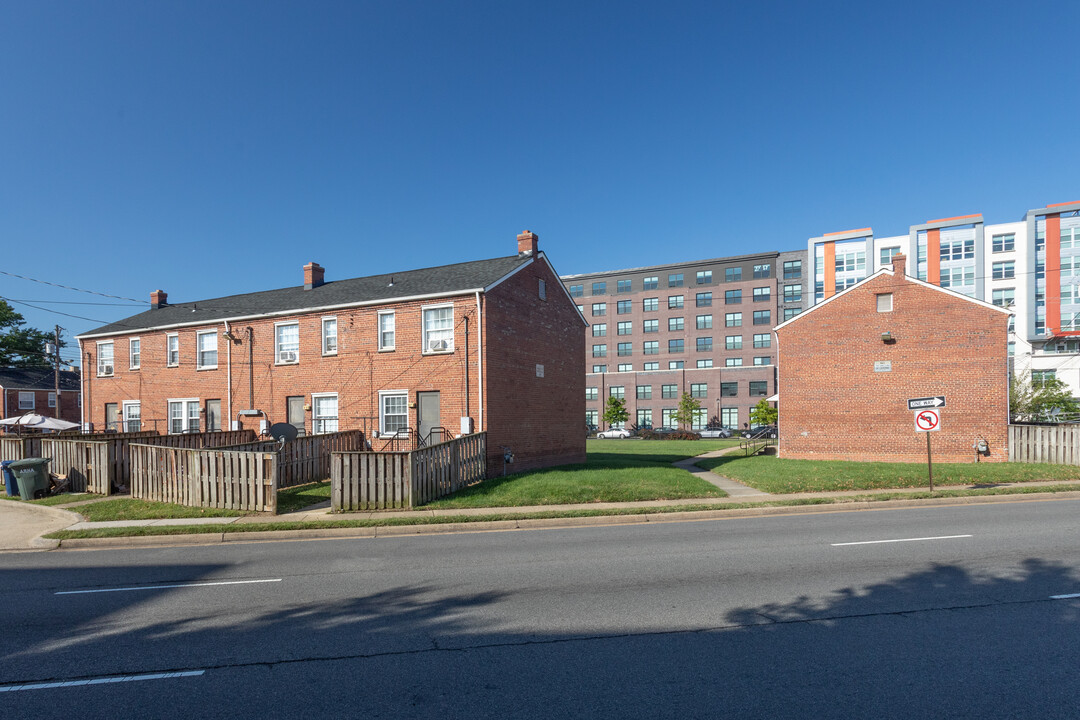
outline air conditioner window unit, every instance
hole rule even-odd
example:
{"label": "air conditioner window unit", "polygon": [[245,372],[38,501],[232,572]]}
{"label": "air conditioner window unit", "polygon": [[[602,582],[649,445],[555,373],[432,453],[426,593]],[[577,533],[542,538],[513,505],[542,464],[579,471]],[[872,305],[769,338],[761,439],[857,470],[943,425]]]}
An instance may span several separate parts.
{"label": "air conditioner window unit", "polygon": [[284,363],[291,363],[297,361],[297,353],[293,351],[281,351],[278,356],[279,362]]}
{"label": "air conditioner window unit", "polygon": [[452,348],[451,347],[447,340],[439,340],[431,339],[428,346],[429,351],[446,351]]}
{"label": "air conditioner window unit", "polygon": [[101,365],[101,375],[113,375],[113,365]]}

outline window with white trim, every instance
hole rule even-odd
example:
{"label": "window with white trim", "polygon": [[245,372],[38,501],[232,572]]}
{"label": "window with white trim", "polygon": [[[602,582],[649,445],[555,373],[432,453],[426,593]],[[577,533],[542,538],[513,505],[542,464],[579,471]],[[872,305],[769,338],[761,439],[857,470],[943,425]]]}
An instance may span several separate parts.
{"label": "window with white trim", "polygon": [[178,334],[173,333],[166,336],[166,346],[167,350],[166,365],[169,367],[177,367],[179,364],[179,339]]}
{"label": "window with white trim", "polygon": [[299,338],[299,322],[293,322],[275,324],[275,364],[298,364]]}
{"label": "window with white trim", "polygon": [[454,348],[453,305],[440,306],[422,309],[423,321],[422,353],[439,353],[452,352]]}
{"label": "window with white trim", "polygon": [[380,429],[383,434],[393,434],[408,427],[408,396],[407,391],[380,391]]}
{"label": "window with white trim", "polygon": [[193,432],[198,432],[200,428],[200,402],[198,398],[188,398],[184,399],[168,399],[168,411],[169,433],[174,434]]}
{"label": "window with white trim", "polygon": [[396,326],[395,311],[380,311],[378,314],[378,351],[390,351],[395,349]]}
{"label": "window with white trim", "polygon": [[338,420],[338,393],[312,393],[312,420],[313,434],[323,434],[337,432],[339,427]]}
{"label": "window with white trim", "polygon": [[31,410],[35,408],[35,393],[32,391],[19,391],[18,397],[19,409],[22,410]]}
{"label": "window with white trim", "polygon": [[138,401],[125,401],[123,404],[123,417],[124,425],[123,430],[126,432],[137,432],[141,430],[141,403]]}
{"label": "window with white trim", "polygon": [[336,355],[338,351],[338,322],[336,317],[327,317],[322,319],[322,330],[321,334],[322,340],[322,355]]}
{"label": "window with white trim", "polygon": [[56,391],[49,391],[48,396],[48,407],[52,408],[56,408]]}
{"label": "window with white trim", "polygon": [[97,345],[97,375],[100,377],[106,377],[114,375],[114,343],[110,341],[108,342],[99,342]]}
{"label": "window with white trim", "polygon": [[131,338],[129,341],[129,369],[133,370],[141,368],[141,338]]}
{"label": "window with white trim", "polygon": [[217,331],[201,331],[196,334],[197,344],[197,369],[216,369],[217,365]]}

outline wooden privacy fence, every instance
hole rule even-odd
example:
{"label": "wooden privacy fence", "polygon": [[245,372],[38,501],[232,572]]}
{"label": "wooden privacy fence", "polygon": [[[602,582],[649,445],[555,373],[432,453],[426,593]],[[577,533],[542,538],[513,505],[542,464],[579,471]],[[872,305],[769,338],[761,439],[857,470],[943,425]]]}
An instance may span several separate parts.
{"label": "wooden privacy fence", "polygon": [[351,430],[335,433],[306,436],[285,442],[283,447],[278,441],[263,441],[232,446],[227,449],[269,452],[275,452],[278,456],[278,489],[325,480],[330,477],[330,461],[331,453],[361,450],[365,448],[365,436],[362,430]]}
{"label": "wooden privacy fence", "polygon": [[0,461],[8,461],[19,460],[30,457],[40,457],[40,436],[36,437],[25,437],[11,436],[9,437],[0,437]]}
{"label": "wooden privacy fence", "polygon": [[191,506],[275,513],[277,505],[277,455],[271,452],[237,450],[176,448],[157,445],[132,444],[129,449],[131,456],[131,497],[161,502],[168,502]]}
{"label": "wooden privacy fence", "polygon": [[66,476],[70,484],[69,489],[74,492],[87,492],[109,495],[117,473],[117,442],[93,442],[45,437],[41,439],[40,457],[50,458],[49,472]]}
{"label": "wooden privacy fence", "polygon": [[1063,425],[1049,426],[1027,425],[1009,425],[1009,462],[1023,462],[1080,465],[1080,425]]}
{"label": "wooden privacy fence", "polygon": [[334,511],[346,511],[380,509],[409,509],[454,492],[486,477],[486,433],[477,433],[409,452],[384,453],[366,452],[334,452],[331,457],[331,506]]}

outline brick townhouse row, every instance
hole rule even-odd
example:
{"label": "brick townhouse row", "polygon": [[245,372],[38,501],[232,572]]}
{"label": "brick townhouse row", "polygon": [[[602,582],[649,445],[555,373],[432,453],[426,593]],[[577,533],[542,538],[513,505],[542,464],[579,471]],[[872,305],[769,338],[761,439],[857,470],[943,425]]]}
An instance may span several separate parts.
{"label": "brick townhouse row", "polygon": [[288,422],[306,434],[357,428],[378,439],[407,429],[427,440],[476,431],[488,431],[489,469],[501,471],[504,448],[515,455],[517,470],[585,460],[585,444],[579,423],[566,423],[567,410],[584,405],[584,322],[532,232],[519,234],[517,255],[348,280],[326,281],[324,268],[312,262],[304,267],[304,285],[171,305],[164,291],[153,292],[150,310],[78,336],[84,362],[83,423],[96,428],[150,428],[173,433]]}
{"label": "brick townhouse row", "polygon": [[56,392],[56,377],[53,369],[45,367],[27,368],[0,368],[0,394],[2,398],[2,417],[6,418],[31,413],[58,418],[72,422],[79,422],[81,402],[79,372],[61,370],[59,374],[59,404]]}

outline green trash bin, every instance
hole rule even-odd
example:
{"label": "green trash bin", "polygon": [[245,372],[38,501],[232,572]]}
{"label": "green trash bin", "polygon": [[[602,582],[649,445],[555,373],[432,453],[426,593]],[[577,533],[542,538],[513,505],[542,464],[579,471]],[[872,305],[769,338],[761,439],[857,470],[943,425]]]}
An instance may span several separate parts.
{"label": "green trash bin", "polygon": [[51,458],[27,458],[22,460],[18,460],[10,463],[9,468],[15,475],[17,480],[21,497],[25,501],[33,500],[38,493],[45,494],[50,486],[49,474],[46,466],[51,462]]}

